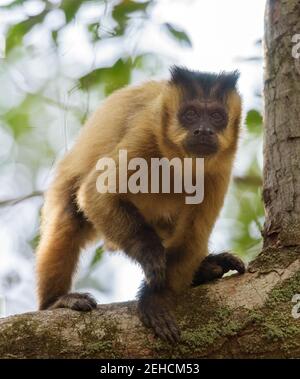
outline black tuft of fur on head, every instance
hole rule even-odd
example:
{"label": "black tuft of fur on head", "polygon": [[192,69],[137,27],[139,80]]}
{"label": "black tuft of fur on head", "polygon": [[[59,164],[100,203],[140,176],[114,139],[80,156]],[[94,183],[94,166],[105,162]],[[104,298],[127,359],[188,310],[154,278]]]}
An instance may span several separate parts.
{"label": "black tuft of fur on head", "polygon": [[228,92],[235,89],[240,75],[238,71],[228,72],[213,73],[207,72],[203,72],[190,70],[184,67],[176,66],[176,65],[171,67],[170,71],[171,75],[171,79],[170,82],[174,84],[182,87],[186,90],[188,90],[191,96],[197,96],[197,91],[195,85],[201,88],[205,96],[209,95],[212,89],[214,89],[214,96],[223,96]]}

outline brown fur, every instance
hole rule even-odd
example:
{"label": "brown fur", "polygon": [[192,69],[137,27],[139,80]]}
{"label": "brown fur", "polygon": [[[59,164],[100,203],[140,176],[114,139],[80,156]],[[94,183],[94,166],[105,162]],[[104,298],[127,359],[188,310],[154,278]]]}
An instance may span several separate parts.
{"label": "brown fur", "polygon": [[[183,146],[187,131],[178,123],[177,112],[185,96],[180,84],[165,81],[157,82],[152,81],[136,87],[129,87],[118,91],[108,98],[90,119],[82,130],[76,144],[60,163],[57,169],[55,180],[47,193],[42,215],[42,237],[37,253],[38,296],[40,309],[51,307],[55,303],[58,307],[69,302],[59,303],[59,298],[68,293],[81,248],[97,238],[102,238],[110,245],[124,250],[127,254],[140,263],[145,272],[146,278],[145,290],[141,293],[140,308],[144,322],[150,316],[150,324],[159,335],[160,326],[152,325],[149,307],[164,303],[164,293],[176,293],[181,291],[192,283],[195,272],[208,253],[208,240],[217,217],[223,204],[229,181],[234,155],[236,150],[241,111],[241,100],[235,89],[228,91],[223,104],[228,113],[228,126],[218,135],[219,147],[218,152],[205,160],[205,197],[203,203],[196,205],[188,205],[184,203],[185,194],[140,194],[99,194],[96,189],[96,180],[99,173],[94,169],[100,157],[111,157],[117,159],[119,150],[125,148],[128,152],[128,159],[135,157],[142,157],[148,160],[152,157],[182,158],[190,156]],[[196,101],[209,103],[211,99],[200,99]],[[173,331],[167,331],[169,336],[175,334],[173,325]]]}

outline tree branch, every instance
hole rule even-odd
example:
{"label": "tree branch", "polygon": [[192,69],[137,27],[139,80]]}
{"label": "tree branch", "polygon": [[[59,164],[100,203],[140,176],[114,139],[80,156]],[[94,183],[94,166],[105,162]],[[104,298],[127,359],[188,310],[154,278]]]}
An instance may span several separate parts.
{"label": "tree branch", "polygon": [[0,201],[0,207],[10,206],[15,205],[20,202],[27,200],[34,197],[40,197],[44,196],[44,192],[42,191],[35,191],[31,193],[27,195],[26,195],[16,198],[4,200]]}
{"label": "tree branch", "polygon": [[65,309],[30,313],[8,317],[0,320],[0,357],[5,358],[170,358],[235,358],[300,357],[300,319],[292,318],[292,298],[300,289],[300,249],[279,251],[269,250],[263,253],[251,264],[247,273],[242,276],[233,276],[189,291],[179,302],[176,313],[182,332],[182,341],[177,345],[172,346],[155,338],[150,331],[142,326],[136,315],[136,303],[132,302],[101,305],[92,313],[81,313]]}

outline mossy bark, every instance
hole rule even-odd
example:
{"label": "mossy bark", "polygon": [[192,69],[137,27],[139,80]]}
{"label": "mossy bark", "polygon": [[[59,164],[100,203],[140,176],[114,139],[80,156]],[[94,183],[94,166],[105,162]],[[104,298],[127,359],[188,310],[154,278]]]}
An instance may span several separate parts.
{"label": "mossy bark", "polygon": [[[101,305],[92,313],[81,313],[65,309],[30,313],[0,319],[0,357],[5,358],[184,358],[248,358],[285,357],[300,358],[300,320],[292,316],[293,303],[292,298],[296,293],[300,293],[300,256],[298,250],[293,250],[265,252],[249,267],[249,271],[244,276],[233,276],[190,290],[178,304],[176,313],[182,332],[181,342],[175,346],[165,343],[154,337],[151,331],[143,327],[137,317],[135,302]],[[268,259],[273,254],[274,259]]]}

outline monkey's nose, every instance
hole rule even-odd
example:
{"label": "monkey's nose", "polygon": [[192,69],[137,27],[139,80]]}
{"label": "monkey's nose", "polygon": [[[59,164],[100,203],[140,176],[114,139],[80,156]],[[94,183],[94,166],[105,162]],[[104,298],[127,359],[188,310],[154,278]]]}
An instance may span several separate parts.
{"label": "monkey's nose", "polygon": [[194,136],[200,136],[198,135],[205,136],[210,136],[214,135],[214,131],[212,129],[204,128],[206,129],[198,128],[200,129],[196,129],[193,133]]}

